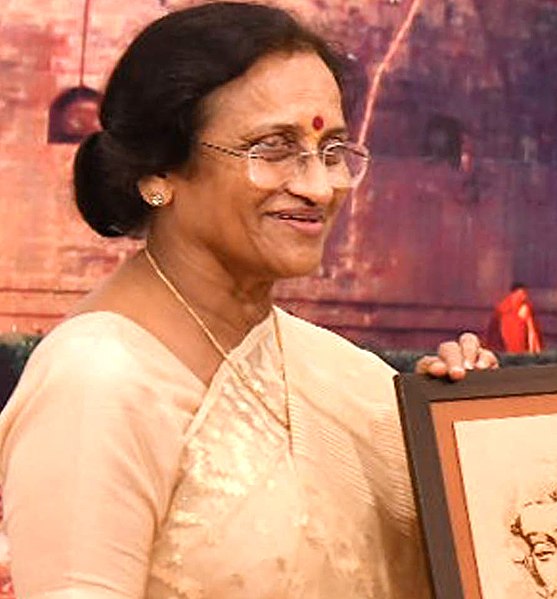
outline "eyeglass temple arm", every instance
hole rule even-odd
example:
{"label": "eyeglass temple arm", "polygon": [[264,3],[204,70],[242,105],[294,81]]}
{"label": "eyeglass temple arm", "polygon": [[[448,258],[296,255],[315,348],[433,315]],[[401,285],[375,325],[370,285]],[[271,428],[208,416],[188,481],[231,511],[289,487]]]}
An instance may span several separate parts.
{"label": "eyeglass temple arm", "polygon": [[236,150],[208,142],[202,141],[200,143],[201,145],[218,151],[225,154],[237,157],[242,157],[246,156],[246,152],[243,152],[239,150]]}

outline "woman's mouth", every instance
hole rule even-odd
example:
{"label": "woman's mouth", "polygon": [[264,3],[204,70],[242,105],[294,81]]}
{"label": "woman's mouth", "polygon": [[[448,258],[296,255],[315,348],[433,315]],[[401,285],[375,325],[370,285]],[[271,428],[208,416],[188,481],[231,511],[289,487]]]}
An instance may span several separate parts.
{"label": "woman's mouth", "polygon": [[326,218],[323,210],[317,209],[291,209],[279,210],[266,213],[266,216],[282,222],[302,234],[310,236],[317,236],[321,234],[324,228]]}

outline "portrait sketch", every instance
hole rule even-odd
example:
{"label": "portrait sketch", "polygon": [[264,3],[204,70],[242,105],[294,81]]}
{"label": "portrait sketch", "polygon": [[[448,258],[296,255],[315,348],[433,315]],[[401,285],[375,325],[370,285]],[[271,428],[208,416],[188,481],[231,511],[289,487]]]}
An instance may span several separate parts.
{"label": "portrait sketch", "polygon": [[401,374],[395,379],[420,522],[434,596],[440,599],[557,599],[557,378],[557,365],[527,367],[509,367],[489,372],[473,372],[457,385],[415,374]]}
{"label": "portrait sketch", "polygon": [[453,424],[479,580],[483,599],[529,599],[557,597],[557,434],[557,414],[534,415],[459,421]]}

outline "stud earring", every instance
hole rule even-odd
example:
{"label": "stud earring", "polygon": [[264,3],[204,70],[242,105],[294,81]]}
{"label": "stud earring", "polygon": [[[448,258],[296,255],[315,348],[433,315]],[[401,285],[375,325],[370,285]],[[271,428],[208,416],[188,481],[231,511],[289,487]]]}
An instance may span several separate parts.
{"label": "stud earring", "polygon": [[163,193],[159,192],[153,192],[148,195],[146,199],[149,204],[154,207],[161,207],[167,203],[166,199]]}

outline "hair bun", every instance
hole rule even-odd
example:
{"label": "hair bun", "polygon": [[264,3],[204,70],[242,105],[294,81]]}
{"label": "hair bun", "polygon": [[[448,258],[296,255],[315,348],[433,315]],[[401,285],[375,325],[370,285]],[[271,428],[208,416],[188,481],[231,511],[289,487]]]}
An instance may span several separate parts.
{"label": "hair bun", "polygon": [[106,238],[136,234],[149,208],[142,200],[135,184],[131,182],[122,186],[122,175],[127,169],[118,158],[117,142],[106,129],[91,134],[82,141],[75,156],[73,168],[76,204],[83,218],[93,230]]}

